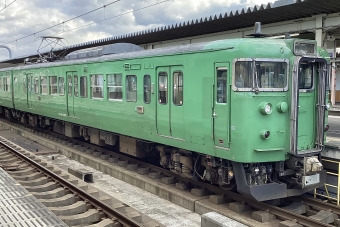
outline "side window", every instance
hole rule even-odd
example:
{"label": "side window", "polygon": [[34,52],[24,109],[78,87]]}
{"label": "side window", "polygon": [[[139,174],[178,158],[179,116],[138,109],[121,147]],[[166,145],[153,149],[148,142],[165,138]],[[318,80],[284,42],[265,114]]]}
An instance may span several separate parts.
{"label": "side window", "polygon": [[34,79],[34,92],[35,94],[39,94],[39,80],[36,76]]}
{"label": "side window", "polygon": [[11,78],[9,77],[5,77],[4,80],[4,91],[10,92],[11,80]]}
{"label": "side window", "polygon": [[136,102],[137,100],[137,79],[136,75],[127,75],[126,78],[126,100],[129,102]]}
{"label": "side window", "polygon": [[73,83],[74,87],[74,96],[77,97],[78,97],[78,77],[76,74],[74,77],[74,85]]}
{"label": "side window", "polygon": [[108,74],[107,76],[108,94],[108,99],[111,100],[122,100],[122,74]]}
{"label": "side window", "polygon": [[[27,89],[26,78],[23,78],[23,92],[26,93],[27,91]],[[25,75],[24,74],[24,76],[25,76]],[[1,86],[1,85],[0,84],[0,86]]]}
{"label": "side window", "polygon": [[4,90],[3,78],[1,76],[0,79],[0,90]]}
{"label": "side window", "polygon": [[51,76],[49,77],[50,87],[50,94],[52,95],[56,95],[57,93],[57,76]]}
{"label": "side window", "polygon": [[40,93],[46,95],[47,95],[48,91],[47,82],[47,76],[41,76],[40,79]]}
{"label": "side window", "polygon": [[175,71],[173,74],[173,104],[178,106],[182,106],[183,104],[183,75],[182,71]]}
{"label": "side window", "polygon": [[248,62],[237,61],[235,65],[235,86],[238,88],[249,88],[253,87],[253,75],[252,62],[248,61]]}
{"label": "side window", "polygon": [[148,104],[149,103],[151,102],[151,79],[150,75],[144,75],[144,102]]}
{"label": "side window", "polygon": [[216,102],[219,103],[226,103],[227,97],[226,98],[227,90],[226,92],[227,84],[227,68],[222,67],[218,67],[220,68],[217,68],[217,79],[216,96]]}
{"label": "side window", "polygon": [[92,94],[92,98],[103,98],[103,75],[99,74],[94,74],[96,75],[91,75],[91,84]]}
{"label": "side window", "polygon": [[33,85],[32,84],[33,78],[31,77],[27,77],[27,83],[28,93],[32,93],[32,87]]}
{"label": "side window", "polygon": [[64,77],[59,77],[59,85],[58,83],[59,87],[59,94],[60,96],[64,96],[65,94],[65,90]]}
{"label": "side window", "polygon": [[72,87],[73,85],[72,80],[72,76],[70,75],[68,75],[68,80],[67,78],[68,86],[68,96],[72,96]]}
{"label": "side window", "polygon": [[159,97],[158,97],[160,105],[161,104],[167,104],[167,76],[168,76],[166,72],[159,72],[158,77],[158,87]]}
{"label": "side window", "polygon": [[87,78],[86,76],[82,76],[81,78],[80,76],[80,97],[83,98],[87,98]]}

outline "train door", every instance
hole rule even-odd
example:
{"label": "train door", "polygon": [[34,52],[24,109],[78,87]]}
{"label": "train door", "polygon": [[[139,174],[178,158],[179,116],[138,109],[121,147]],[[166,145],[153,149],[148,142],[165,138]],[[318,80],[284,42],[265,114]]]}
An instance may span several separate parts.
{"label": "train door", "polygon": [[324,132],[325,110],[326,91],[327,69],[327,63],[324,59],[308,57],[297,57],[294,62],[294,67],[292,71],[292,82],[291,89],[292,93],[291,106],[291,123],[290,152],[297,156],[302,155],[311,154],[309,155],[318,154],[324,148]]}
{"label": "train door", "polygon": [[75,96],[78,96],[78,79],[77,72],[72,71],[66,73],[66,81],[67,79],[66,87],[67,95],[66,93],[67,101],[67,110],[68,116],[75,116],[74,105],[74,100]]}
{"label": "train door", "polygon": [[229,63],[215,63],[214,71],[215,75],[213,106],[212,110],[213,130],[214,144],[219,147],[228,148],[230,147],[230,104],[229,73]]}
{"label": "train door", "polygon": [[[298,93],[297,101],[293,102],[298,108],[291,108],[297,115],[297,128],[295,129],[297,134],[296,139],[297,145],[292,150],[303,153],[307,152],[321,150],[323,146],[323,137],[325,96],[326,92],[325,87],[325,83],[326,79],[325,72],[326,63],[322,62],[318,62],[318,59],[302,58],[299,63],[298,70],[298,74],[297,79],[293,78],[293,82],[297,89],[292,89],[293,91]],[[295,99],[293,95],[293,101]]]}
{"label": "train door", "polygon": [[315,136],[315,122],[311,122],[316,118],[315,114],[316,114],[315,108],[316,104],[316,96],[315,98],[316,92],[314,78],[315,76],[313,72],[314,70],[312,64],[303,64],[299,66],[301,70],[299,78],[299,90],[298,113],[298,150],[303,150],[313,148],[314,144]]}
{"label": "train door", "polygon": [[27,96],[27,105],[29,109],[33,109],[34,97],[34,78],[32,73],[28,73],[27,75],[26,73],[27,89],[26,88]]}
{"label": "train door", "polygon": [[157,75],[157,99],[156,118],[157,134],[159,135],[172,137],[178,139],[184,139],[184,133],[183,126],[184,122],[183,99],[183,66],[168,66],[164,67],[157,67],[156,71]]}

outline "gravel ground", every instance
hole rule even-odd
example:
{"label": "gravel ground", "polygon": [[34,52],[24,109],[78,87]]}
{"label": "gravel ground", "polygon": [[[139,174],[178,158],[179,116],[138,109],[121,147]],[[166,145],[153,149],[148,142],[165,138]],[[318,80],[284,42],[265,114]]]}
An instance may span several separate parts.
{"label": "gravel ground", "polygon": [[[85,169],[90,172],[93,172],[94,177],[94,181],[91,185],[104,192],[121,201],[122,201],[140,212],[145,214],[165,225],[171,227],[200,227],[201,220],[201,216],[198,214],[183,208],[148,192],[105,174],[102,173],[92,168],[70,159],[62,155],[45,155],[40,157],[44,158],[63,169],[67,171],[67,168],[78,169]],[[54,160],[52,160],[52,156],[54,156]]]}

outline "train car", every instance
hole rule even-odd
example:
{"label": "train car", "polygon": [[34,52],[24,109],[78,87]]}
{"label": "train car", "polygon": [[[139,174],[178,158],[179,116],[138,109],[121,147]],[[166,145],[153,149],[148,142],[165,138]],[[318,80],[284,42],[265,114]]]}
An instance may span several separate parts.
{"label": "train car", "polygon": [[49,129],[70,137],[81,137],[100,146],[109,145],[116,146],[122,152],[140,158],[150,158],[159,161],[160,165],[188,178],[205,181],[219,185],[227,190],[235,184],[239,192],[260,201],[277,199],[301,194],[325,184],[326,173],[320,161],[320,154],[324,145],[327,111],[331,104],[326,100],[329,60],[327,52],[317,47],[316,42],[311,40],[289,39],[244,38],[223,40],[164,48],[81,58],[19,66],[0,70],[1,84],[1,112],[4,116],[35,126]]}

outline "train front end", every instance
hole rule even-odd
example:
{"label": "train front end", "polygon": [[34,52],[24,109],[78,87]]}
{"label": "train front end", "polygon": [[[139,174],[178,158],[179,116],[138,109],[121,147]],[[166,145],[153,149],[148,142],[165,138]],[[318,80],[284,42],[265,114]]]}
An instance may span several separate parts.
{"label": "train front end", "polygon": [[327,53],[323,50],[318,50],[315,41],[295,40],[279,40],[280,45],[274,45],[276,41],[268,41],[268,52],[272,43],[272,47],[280,53],[281,57],[272,56],[268,58],[257,57],[253,58],[238,58],[234,60],[234,66],[232,87],[233,91],[231,119],[231,150],[234,155],[233,169],[238,191],[259,201],[277,199],[301,194],[321,186],[325,183],[326,173],[320,160],[320,154],[324,146],[325,133],[328,129],[326,117],[330,104],[327,100],[328,73],[329,67],[327,60]]}

